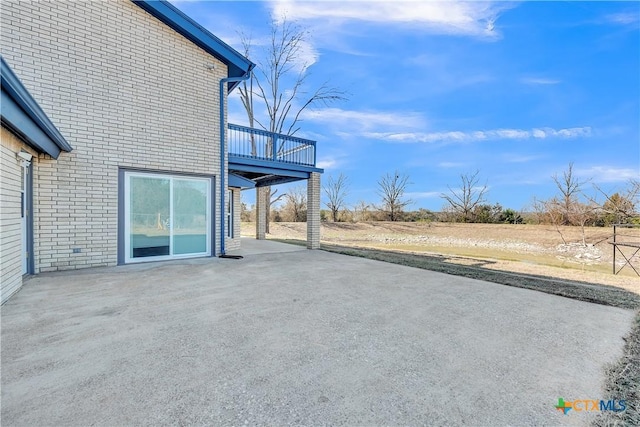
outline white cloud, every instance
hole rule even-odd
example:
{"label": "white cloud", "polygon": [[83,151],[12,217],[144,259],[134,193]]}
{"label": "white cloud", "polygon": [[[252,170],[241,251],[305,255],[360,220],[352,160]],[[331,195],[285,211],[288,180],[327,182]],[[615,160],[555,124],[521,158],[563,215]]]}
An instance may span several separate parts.
{"label": "white cloud", "polygon": [[561,83],[561,81],[556,79],[545,78],[535,77],[525,77],[520,79],[521,82],[525,84],[534,85],[555,85]]}
{"label": "white cloud", "polygon": [[[290,58],[293,72],[298,73],[303,72],[319,60],[320,54],[311,40],[308,38],[298,40],[295,54],[292,54]],[[249,58],[258,65],[258,69],[268,70],[269,59],[266,57],[271,45],[271,40],[270,36],[262,36],[260,37],[251,37],[249,41],[250,45]],[[241,38],[238,34],[233,40],[233,43],[228,44],[235,46],[238,51],[244,52]]]}
{"label": "white cloud", "polygon": [[[528,138],[531,134],[529,131],[517,129],[500,129],[486,132],[478,131],[474,132],[475,135],[482,135],[482,139],[490,138],[492,137],[496,139],[524,139]],[[544,137],[542,133],[536,132],[537,137]],[[533,131],[538,131],[537,129]]]}
{"label": "white cloud", "polygon": [[289,19],[296,20],[321,20],[335,22],[359,21],[390,25],[406,25],[414,24],[414,27],[429,33],[475,36],[489,38],[495,38],[500,36],[495,27],[495,22],[501,11],[510,6],[506,3],[486,2],[449,1],[445,2],[439,1],[412,0],[406,1],[355,1],[309,2],[289,0],[272,1],[272,11],[275,17],[285,16]]}
{"label": "white cloud", "polygon": [[346,135],[355,133],[360,134],[372,132],[392,131],[396,129],[417,129],[422,128],[426,125],[424,117],[421,113],[411,112],[389,112],[345,110],[338,108],[326,108],[322,109],[306,110],[301,117],[305,120],[328,125]]}
{"label": "white cloud", "polygon": [[301,73],[306,71],[306,69],[310,67],[318,61],[320,56],[319,52],[312,43],[311,41],[307,40],[300,40],[298,43],[296,52],[291,59],[293,67],[293,71],[297,73]]}
{"label": "white cloud", "polygon": [[432,192],[408,192],[404,195],[411,199],[418,199],[435,198],[440,197],[441,192],[436,192],[430,191]]}
{"label": "white cloud", "polygon": [[533,155],[527,156],[511,154],[508,154],[503,156],[505,161],[509,163],[527,163],[536,160],[540,159],[542,156],[538,155]]}
{"label": "white cloud", "polygon": [[580,127],[578,128],[570,128],[557,130],[549,129],[544,129],[545,135],[541,138],[550,137],[574,138],[579,137],[586,137],[591,136],[591,131],[592,131],[590,127]]}
{"label": "white cloud", "polygon": [[437,166],[441,168],[459,168],[465,166],[465,163],[457,162],[440,162]]}
{"label": "white cloud", "polygon": [[535,128],[530,130],[516,129],[502,129],[475,131],[458,131],[436,132],[425,133],[421,132],[391,133],[369,132],[365,134],[366,137],[383,140],[391,142],[410,143],[454,143],[473,142],[489,140],[518,140],[555,138],[568,139],[591,136],[592,131],[590,127],[577,127],[573,128],[560,129],[546,128]]}
{"label": "white cloud", "polygon": [[533,129],[532,134],[533,137],[536,138],[545,138],[546,136],[546,132],[540,129]]}
{"label": "white cloud", "polygon": [[596,182],[601,183],[606,183],[625,182],[631,179],[640,179],[640,168],[633,169],[631,168],[621,168],[612,166],[598,165],[583,169],[577,169],[576,174],[581,177],[591,179]]}
{"label": "white cloud", "polygon": [[317,164],[316,164],[318,168],[325,169],[332,169],[336,167],[338,163],[337,159],[328,157],[327,158],[323,158],[318,160]]}
{"label": "white cloud", "polygon": [[640,20],[640,16],[637,12],[625,12],[607,15],[605,18],[607,22],[620,25],[630,25],[637,24]]}

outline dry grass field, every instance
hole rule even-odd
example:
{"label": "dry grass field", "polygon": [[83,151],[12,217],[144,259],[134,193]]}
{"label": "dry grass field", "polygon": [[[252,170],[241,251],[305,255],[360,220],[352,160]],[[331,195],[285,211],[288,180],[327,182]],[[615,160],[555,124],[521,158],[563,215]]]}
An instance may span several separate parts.
{"label": "dry grass field", "polygon": [[[539,225],[421,223],[366,222],[362,223],[322,223],[322,243],[354,248],[367,248],[410,253],[443,255],[442,260],[447,263],[467,265],[488,269],[614,286],[640,294],[640,279],[628,265],[617,275],[612,275],[613,251],[611,244],[612,228],[586,228],[584,245],[581,229],[577,227],[561,227],[559,231],[553,226]],[[267,238],[290,240],[306,240],[306,223],[271,223],[271,233]],[[243,235],[252,237],[255,233],[255,223],[244,223],[242,230]],[[625,232],[632,241],[640,242],[640,228]],[[633,258],[635,268],[640,271],[640,255]],[[618,268],[622,258],[618,255]],[[624,251],[629,254],[630,247]]]}

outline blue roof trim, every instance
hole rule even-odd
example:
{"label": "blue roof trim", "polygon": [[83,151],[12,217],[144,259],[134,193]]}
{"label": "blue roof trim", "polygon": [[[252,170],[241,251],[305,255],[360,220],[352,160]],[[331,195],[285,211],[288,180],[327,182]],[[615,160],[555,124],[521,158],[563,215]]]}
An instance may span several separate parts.
{"label": "blue roof trim", "polygon": [[54,158],[58,159],[61,150],[35,123],[14,101],[3,89],[1,98],[2,110],[2,115],[1,119],[2,125],[8,129],[27,144],[39,152],[48,154]]}
{"label": "blue roof trim", "polygon": [[19,136],[36,150],[50,155],[57,159],[61,151],[71,152],[72,148],[27,90],[13,71],[6,62],[4,58],[0,56],[0,72],[2,91],[1,114],[2,124],[6,126]]}
{"label": "blue roof trim", "polygon": [[256,184],[254,181],[232,173],[229,173],[228,187],[232,187],[246,189],[251,188],[255,188]]}
{"label": "blue roof trim", "polygon": [[228,157],[228,169],[248,172],[262,173],[282,176],[297,177],[304,179],[309,178],[311,172],[323,173],[324,169],[301,165],[267,160],[247,158],[230,154]]}
{"label": "blue roof trim", "polygon": [[[228,77],[241,77],[247,75],[256,65],[250,61],[237,51],[225,43],[177,8],[165,0],[130,0],[135,4],[179,33],[195,44],[227,65],[228,69]],[[240,82],[229,82],[227,91],[231,92]]]}

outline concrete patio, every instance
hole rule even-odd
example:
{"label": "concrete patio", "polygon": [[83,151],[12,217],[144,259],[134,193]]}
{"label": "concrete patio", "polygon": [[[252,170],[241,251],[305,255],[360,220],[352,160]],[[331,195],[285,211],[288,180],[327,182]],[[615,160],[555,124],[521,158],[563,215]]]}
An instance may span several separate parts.
{"label": "concrete patio", "polygon": [[278,242],[277,241],[259,240],[252,238],[243,237],[241,240],[241,250],[230,251],[231,254],[236,254],[244,256],[251,255],[286,253],[291,252],[306,251],[306,247]]}
{"label": "concrete patio", "polygon": [[603,365],[618,358],[632,319],[632,312],[521,289],[271,242],[243,240],[244,260],[208,259],[143,264],[40,275],[29,280],[24,288],[2,308],[2,425],[155,425],[159,424],[250,425],[332,424],[365,425],[499,425],[584,424],[589,414],[571,411],[567,416],[553,408],[560,396],[566,400],[602,398]]}

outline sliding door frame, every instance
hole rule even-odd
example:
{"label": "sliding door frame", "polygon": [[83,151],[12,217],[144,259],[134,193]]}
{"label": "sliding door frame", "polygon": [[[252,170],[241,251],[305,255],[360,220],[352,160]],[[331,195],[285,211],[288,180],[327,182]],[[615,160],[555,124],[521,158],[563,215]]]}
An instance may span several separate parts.
{"label": "sliding door frame", "polygon": [[[118,173],[118,243],[117,264],[120,265],[132,263],[149,262],[201,257],[212,257],[216,255],[215,243],[216,239],[216,211],[215,207],[216,199],[216,177],[212,175],[206,175],[132,168],[119,168]],[[135,258],[130,258],[130,251],[129,221],[127,208],[128,204],[129,176],[140,176],[152,178],[171,179],[203,179],[208,181],[208,193],[209,203],[207,207],[207,236],[207,249],[206,253],[155,256]],[[172,230],[170,230],[170,245],[173,244]],[[171,206],[174,200],[170,200]]]}

